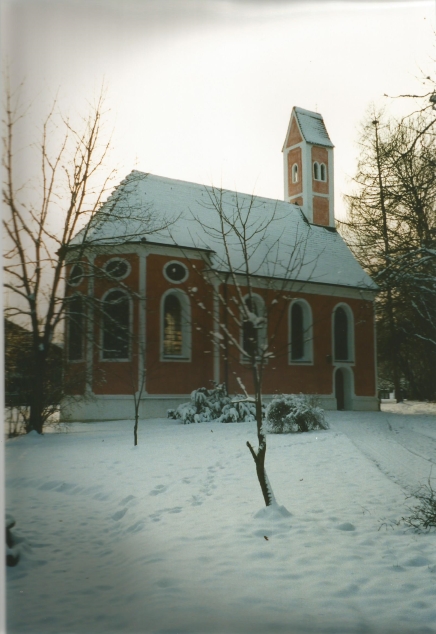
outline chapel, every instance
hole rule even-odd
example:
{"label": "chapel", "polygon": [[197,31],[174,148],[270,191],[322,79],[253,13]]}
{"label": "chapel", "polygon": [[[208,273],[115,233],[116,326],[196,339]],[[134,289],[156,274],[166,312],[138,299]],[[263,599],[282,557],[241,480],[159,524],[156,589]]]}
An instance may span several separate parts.
{"label": "chapel", "polygon": [[[238,314],[238,297],[251,295],[250,309],[261,318],[255,332],[256,344],[269,352],[263,367],[263,393],[266,401],[276,394],[302,393],[316,396],[322,408],[348,410],[378,410],[377,398],[374,302],[378,287],[360,266],[334,226],[334,149],[321,114],[294,106],[283,146],[284,200],[275,200],[135,171],[131,172],[118,186],[91,221],[69,244],[67,261],[67,307],[64,374],[70,395],[62,405],[62,420],[91,421],[131,418],[134,398],[138,399],[140,418],[165,417],[167,411],[186,401],[194,389],[225,383],[230,394],[241,394],[241,384],[252,394],[252,377],[244,357],[248,328]],[[241,248],[241,237],[227,230],[232,222],[244,227],[247,249]]]}

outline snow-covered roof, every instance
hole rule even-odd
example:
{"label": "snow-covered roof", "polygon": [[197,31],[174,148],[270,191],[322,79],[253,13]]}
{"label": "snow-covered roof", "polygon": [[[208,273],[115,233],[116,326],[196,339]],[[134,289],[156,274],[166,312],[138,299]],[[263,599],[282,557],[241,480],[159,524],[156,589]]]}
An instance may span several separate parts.
{"label": "snow-covered roof", "polygon": [[302,134],[306,142],[317,145],[320,145],[328,147],[334,147],[330,139],[321,114],[303,109],[299,107],[294,107],[294,111]]}
{"label": "snow-covered roof", "polygon": [[[91,245],[118,245],[128,242],[147,242],[186,248],[206,249],[210,251],[214,268],[225,272],[227,268],[224,246],[219,227],[219,219],[215,206],[218,201],[227,217],[235,215],[238,208],[243,219],[249,214],[248,232],[257,232],[250,244],[250,272],[255,275],[375,290],[377,286],[360,266],[339,234],[330,228],[309,224],[298,206],[283,201],[248,195],[134,171],[125,178],[88,226],[77,235],[70,244],[79,245],[83,241]],[[234,235],[228,238],[234,270],[243,270],[242,254]],[[160,224],[162,219],[173,220],[168,228],[153,230],[153,222]]]}

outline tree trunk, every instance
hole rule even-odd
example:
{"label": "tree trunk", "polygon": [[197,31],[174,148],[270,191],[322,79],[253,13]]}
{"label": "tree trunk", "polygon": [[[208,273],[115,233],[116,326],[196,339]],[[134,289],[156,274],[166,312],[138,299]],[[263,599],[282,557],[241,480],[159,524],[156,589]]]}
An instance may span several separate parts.
{"label": "tree trunk", "polygon": [[30,398],[30,414],[28,426],[29,427],[28,431],[35,431],[39,434],[43,434],[43,426],[44,420],[43,413],[45,404],[45,389],[46,363],[47,357],[44,351],[40,352],[39,348],[35,353],[35,370],[33,374],[33,380]]}
{"label": "tree trunk", "polygon": [[257,475],[266,506],[269,506],[273,503],[274,499],[266,474],[265,469],[266,443],[266,437],[263,431],[262,409],[261,386],[256,365],[253,362],[253,377],[255,392],[256,418],[257,425],[258,447],[257,453],[253,448],[251,444],[247,441],[247,446],[249,449],[255,462]]}
{"label": "tree trunk", "polygon": [[137,446],[138,442],[138,433],[139,413],[139,406],[136,406],[135,404],[135,415],[134,434],[134,446]]}

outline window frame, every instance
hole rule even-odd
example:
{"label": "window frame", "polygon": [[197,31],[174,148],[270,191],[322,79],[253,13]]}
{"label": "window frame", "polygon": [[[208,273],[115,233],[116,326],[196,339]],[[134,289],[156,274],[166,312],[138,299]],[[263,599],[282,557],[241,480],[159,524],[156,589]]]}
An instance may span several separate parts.
{"label": "window frame", "polygon": [[315,181],[320,181],[320,166],[318,162],[319,161],[314,161],[313,164],[313,177]]}
{"label": "window frame", "polygon": [[[112,280],[120,281],[126,279],[130,274],[132,270],[131,264],[127,259],[120,257],[111,257],[103,264],[103,269],[106,275]],[[124,275],[116,277],[107,271],[107,267],[109,263],[110,263],[115,261],[123,262],[127,264],[127,271]]]}
{"label": "window frame", "polygon": [[[85,277],[85,271],[86,271],[84,262],[78,261],[80,262],[75,261],[71,266],[71,269],[70,269],[67,281],[67,285],[71,287],[76,287],[80,285],[83,281]],[[74,281],[76,282],[71,281],[71,276],[75,267],[80,267],[82,271],[81,275],[78,280],[79,281]]]}
{"label": "window frame", "polygon": [[[305,299],[297,298],[290,302],[288,313],[288,361],[289,365],[314,365],[313,329],[313,319],[311,306]],[[296,304],[300,305],[303,311],[303,334],[304,354],[303,358],[299,359],[292,358],[292,309]]]}
{"label": "window frame", "polygon": [[299,181],[299,172],[298,163],[294,163],[292,166],[291,171],[291,178],[292,184],[297,184]]}
{"label": "window frame", "polygon": [[[132,358],[132,345],[131,341],[133,322],[133,307],[132,299],[126,291],[118,287],[113,287],[105,292],[100,301],[101,305],[100,334],[100,361],[103,362],[115,363],[122,362],[130,362]],[[129,311],[128,340],[127,344],[128,348],[128,357],[112,358],[106,358],[104,355],[105,351],[104,346],[104,331],[105,333],[104,325],[105,313],[104,304],[108,296],[115,291],[119,292],[127,298]]]}
{"label": "window frame", "polygon": [[[341,302],[336,304],[332,313],[332,357],[334,364],[340,366],[341,364],[350,365],[354,365],[355,361],[355,350],[354,315],[350,306],[346,302]],[[348,359],[340,359],[336,358],[335,322],[336,312],[340,308],[344,311],[347,318],[347,335]]]}
{"label": "window frame", "polygon": [[321,163],[320,166],[320,179],[318,179],[322,182],[327,182],[327,166],[325,163]]}
{"label": "window frame", "polygon": [[[172,284],[181,284],[187,281],[187,280],[189,276],[189,271],[187,266],[182,262],[178,260],[170,260],[164,265],[163,270],[163,274],[166,280]],[[177,264],[183,267],[185,271],[185,277],[181,280],[174,280],[169,277],[166,271],[166,269],[172,264]]]}
{"label": "window frame", "polygon": [[[191,316],[191,304],[189,296],[185,292],[178,288],[170,288],[162,295],[160,303],[160,360],[163,362],[179,362],[188,363],[192,361],[192,339]],[[166,297],[173,295],[180,301],[182,314],[181,313],[182,322],[181,326],[182,332],[182,355],[165,355],[164,350],[165,322],[165,305]]]}

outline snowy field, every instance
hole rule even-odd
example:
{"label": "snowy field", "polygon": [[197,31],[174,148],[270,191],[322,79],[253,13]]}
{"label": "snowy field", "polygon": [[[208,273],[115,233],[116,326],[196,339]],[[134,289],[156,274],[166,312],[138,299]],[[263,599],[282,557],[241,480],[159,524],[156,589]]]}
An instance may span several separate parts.
{"label": "snowy field", "polygon": [[9,633],[58,634],[160,633],[164,634],[211,633],[414,634],[436,632],[436,533],[418,534],[394,522],[407,512],[406,490],[426,482],[436,458],[436,406],[407,403],[384,405],[381,413],[327,412],[331,430],[303,435],[268,435],[267,470],[279,505],[285,506],[289,514],[265,508],[246,441],[256,442],[254,423],[181,425],[169,420],[141,421],[138,448],[133,447],[132,422],[69,425],[67,432],[17,438],[6,442],[6,510],[16,519],[14,534],[20,541],[21,561],[7,572],[7,620]]}

